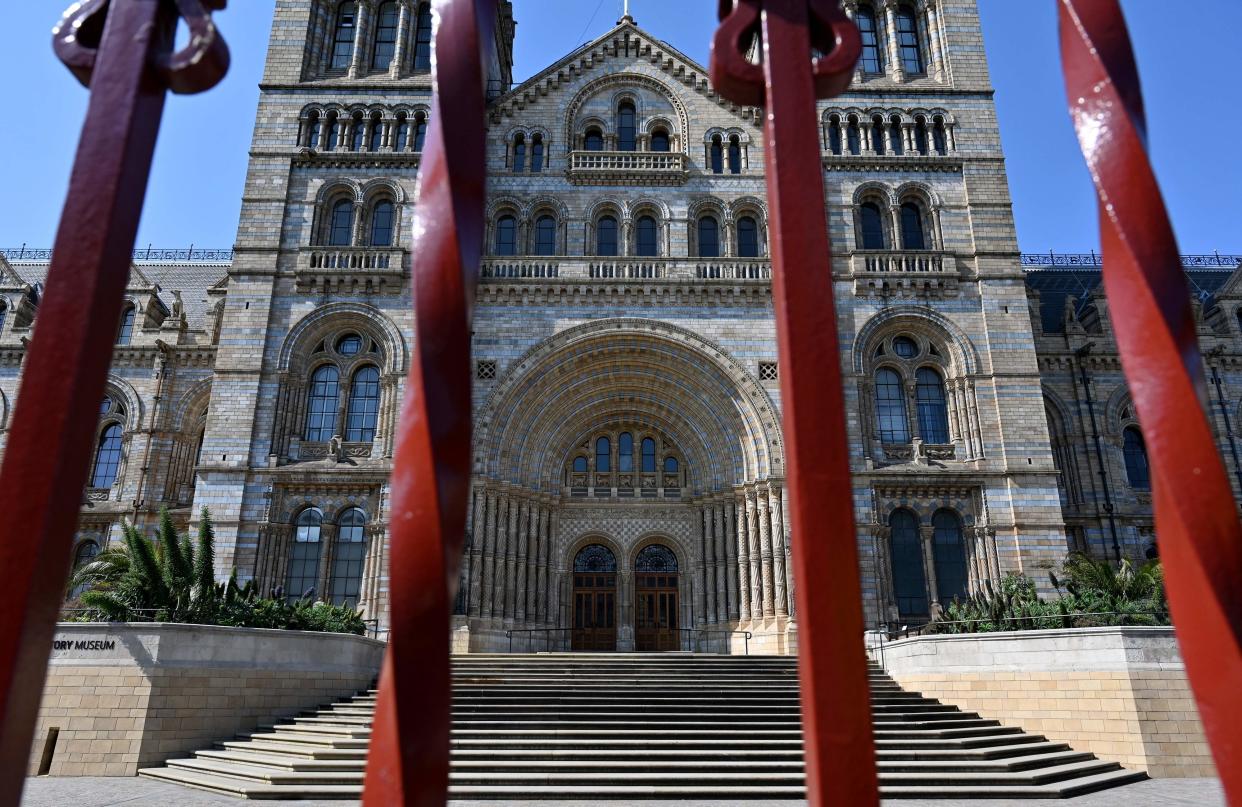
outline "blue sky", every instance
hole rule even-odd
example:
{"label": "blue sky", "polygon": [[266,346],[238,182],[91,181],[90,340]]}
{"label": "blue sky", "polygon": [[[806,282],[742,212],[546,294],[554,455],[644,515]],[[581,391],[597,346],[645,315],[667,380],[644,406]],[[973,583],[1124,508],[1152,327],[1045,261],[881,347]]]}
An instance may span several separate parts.
{"label": "blue sky", "polygon": [[[1242,29],[1242,1],[1198,0],[1192,13],[1179,13],[1164,0],[1122,0],[1138,50],[1150,122],[1150,143],[1183,252],[1242,252],[1240,229],[1242,169],[1235,142],[1242,120],[1235,98],[1236,32]],[[1055,0],[979,0],[1022,250],[1069,252],[1098,248],[1095,201],[1067,116],[1057,57]],[[205,95],[169,99],[138,243],[166,247],[229,247],[234,238],[273,0],[236,0],[216,18],[233,51],[233,69],[220,87]],[[87,96],[52,56],[49,32],[59,8],[70,0],[50,3],[6,2],[0,16],[7,41],[0,58],[8,116],[0,134],[6,192],[0,199],[0,246],[51,246]],[[518,29],[515,75],[522,79],[612,26],[619,15],[621,0],[515,0]],[[637,23],[694,58],[705,62],[717,0],[630,0]]]}

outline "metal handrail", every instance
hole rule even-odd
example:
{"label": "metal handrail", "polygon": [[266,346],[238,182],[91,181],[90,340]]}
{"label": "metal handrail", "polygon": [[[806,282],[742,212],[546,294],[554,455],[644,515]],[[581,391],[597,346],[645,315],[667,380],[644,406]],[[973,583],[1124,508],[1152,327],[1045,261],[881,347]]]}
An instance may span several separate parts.
{"label": "metal handrail", "polygon": [[[749,656],[749,642],[753,637],[752,631],[738,630],[715,629],[699,628],[676,628],[680,632],[688,632],[698,634],[705,634],[744,635],[744,654]],[[696,647],[695,652],[700,652],[698,643],[696,638]]]}
{"label": "metal handrail", "polygon": [[[1023,267],[1092,268],[1103,268],[1102,255],[1093,251],[1089,253],[1021,253],[1020,258]],[[1212,254],[1180,255],[1183,268],[1215,267],[1233,269],[1242,263],[1242,255],[1230,254],[1223,255],[1217,252]]]}
{"label": "metal handrail", "polygon": [[[559,633],[572,632],[573,628],[555,627],[547,627],[543,628],[511,629],[506,630],[506,635],[509,645],[509,653],[513,653],[513,637],[515,633],[520,633],[531,634],[533,639],[533,633],[542,633],[549,634],[555,632]],[[547,639],[545,645],[550,643]]]}

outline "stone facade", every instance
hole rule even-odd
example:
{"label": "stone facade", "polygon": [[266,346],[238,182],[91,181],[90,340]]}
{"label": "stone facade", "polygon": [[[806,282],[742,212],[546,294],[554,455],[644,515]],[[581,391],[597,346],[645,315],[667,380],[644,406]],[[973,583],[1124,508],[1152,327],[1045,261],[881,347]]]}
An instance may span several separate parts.
{"label": "stone facade", "polygon": [[138,768],[155,765],[237,734],[371,688],[379,670],[385,645],[370,639],[348,635],[184,625],[145,624],[139,625],[71,623],[58,626],[39,713],[28,773],[73,776],[134,776]]}
{"label": "stone facade", "polygon": [[1075,750],[1087,751],[1157,777],[1215,777],[1215,768],[1172,628],[1121,627],[971,635],[918,637],[871,648],[871,655],[905,688],[1053,740],[1070,743]]}
{"label": "stone facade", "polygon": [[[509,629],[570,628],[584,619],[573,563],[590,546],[615,590],[598,617],[612,623],[619,650],[642,645],[636,627],[656,601],[638,590],[656,543],[669,549],[676,600],[658,616],[663,630],[750,631],[755,646],[781,653],[793,647],[795,616],[776,340],[771,299],[760,110],[735,106],[712,92],[705,70],[628,19],[510,90],[512,8],[502,2],[490,67],[488,234],[474,323],[476,465],[454,640],[460,649],[505,649]],[[229,264],[136,262],[129,295],[137,317],[127,344],[117,350],[98,454],[117,461],[86,494],[80,558],[108,539],[123,516],[151,526],[162,504],[188,525],[205,505],[216,521],[219,573],[257,579],[262,589],[352,601],[383,623],[387,604],[387,493],[397,413],[411,351],[412,208],[430,96],[423,4],[278,0],[235,249]],[[1113,557],[1108,524],[1117,524],[1124,554],[1141,555],[1150,536],[1150,499],[1119,476],[1128,410],[1101,300],[1077,295],[1070,326],[1046,329],[1048,306],[1064,306],[1054,272],[1026,272],[1020,259],[975,1],[846,2],[847,11],[874,33],[849,92],[821,105],[824,177],[842,355],[845,379],[863,603],[868,623],[925,620],[943,601],[1016,570],[1043,584],[1071,545]],[[13,259],[0,288],[7,301],[0,394],[12,401],[45,263]],[[1233,284],[1219,284],[1203,323],[1222,374],[1222,442],[1239,399]],[[1095,445],[1075,373],[1082,366],[1090,376],[1107,475],[1097,485]],[[810,531],[804,540],[844,540]]]}

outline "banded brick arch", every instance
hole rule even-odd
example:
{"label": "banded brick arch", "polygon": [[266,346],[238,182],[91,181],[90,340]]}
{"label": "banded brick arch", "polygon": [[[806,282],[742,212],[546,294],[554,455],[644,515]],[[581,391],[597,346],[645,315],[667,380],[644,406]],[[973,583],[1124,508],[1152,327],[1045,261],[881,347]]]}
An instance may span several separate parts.
{"label": "banded brick arch", "polygon": [[682,327],[644,319],[616,318],[584,324],[555,335],[528,352],[509,368],[476,418],[476,474],[539,490],[556,489],[565,457],[590,429],[619,420],[646,420],[672,437],[686,454],[694,494],[783,475],[784,461],[776,408],[755,377],[721,347]]}

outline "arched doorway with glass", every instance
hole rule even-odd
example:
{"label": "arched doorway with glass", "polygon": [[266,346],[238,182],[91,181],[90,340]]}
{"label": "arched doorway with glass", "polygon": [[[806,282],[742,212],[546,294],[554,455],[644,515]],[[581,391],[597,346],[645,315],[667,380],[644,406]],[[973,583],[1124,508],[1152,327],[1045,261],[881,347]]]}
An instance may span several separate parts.
{"label": "arched doorway with glass", "polygon": [[634,564],[635,596],[634,618],[635,622],[635,651],[670,651],[680,649],[679,590],[679,578],[677,558],[671,549],[663,544],[653,543],[640,550]]}
{"label": "arched doorway with glass", "polygon": [[578,550],[573,563],[573,583],[571,648],[576,651],[612,651],[616,649],[617,565],[615,554],[603,544],[591,543]]}

